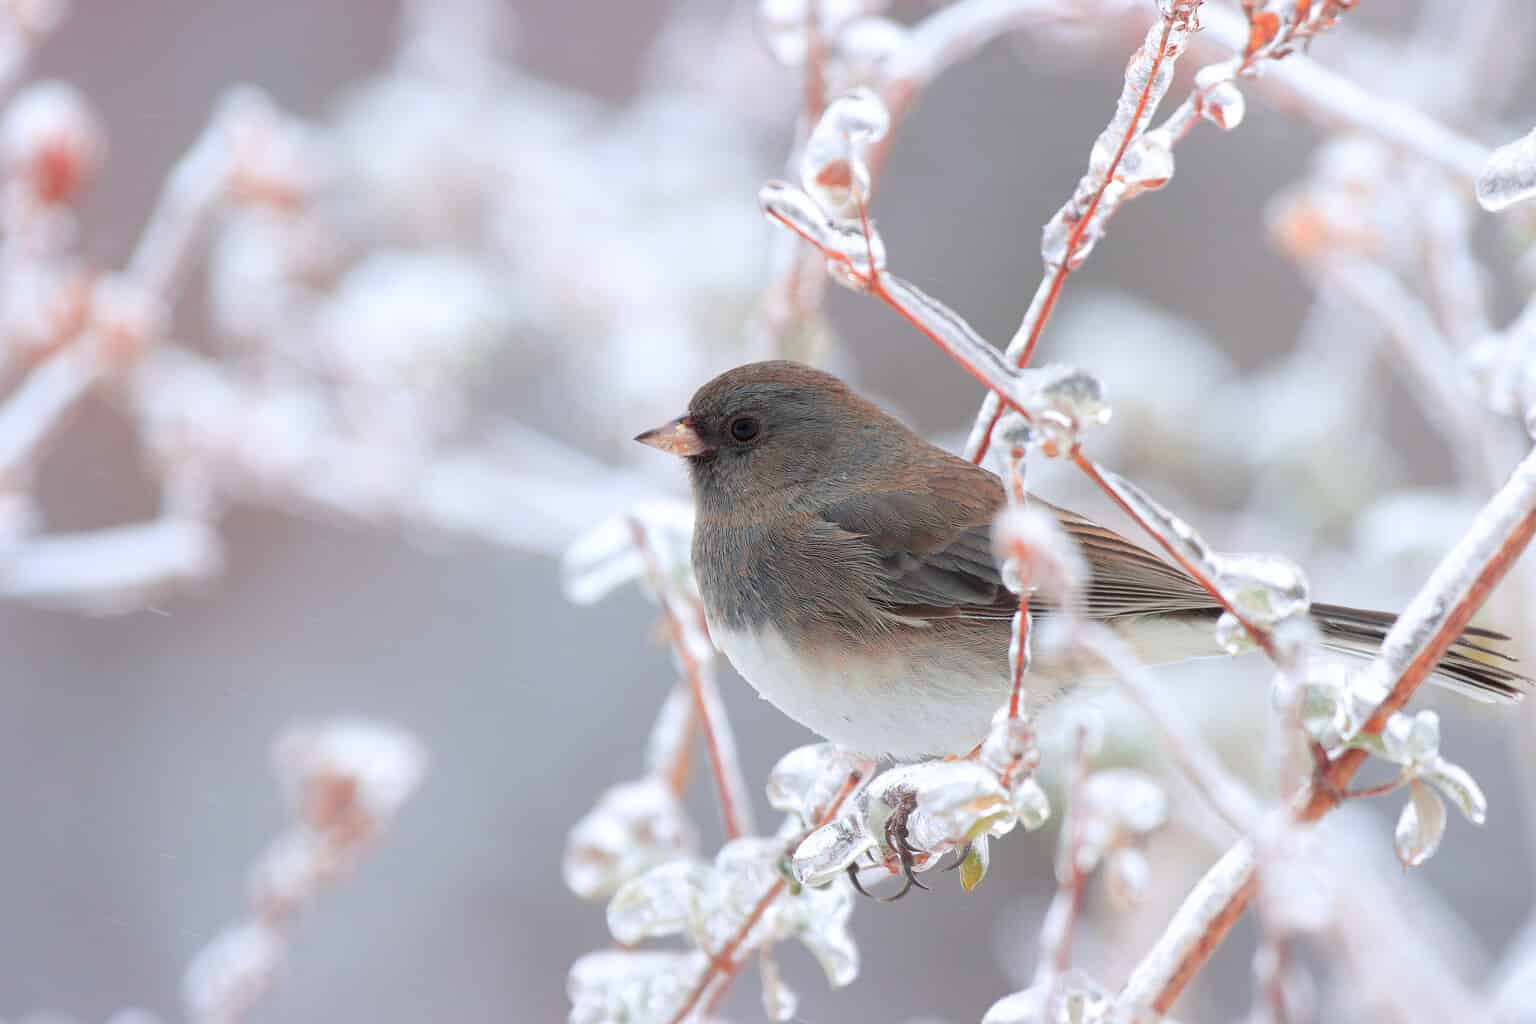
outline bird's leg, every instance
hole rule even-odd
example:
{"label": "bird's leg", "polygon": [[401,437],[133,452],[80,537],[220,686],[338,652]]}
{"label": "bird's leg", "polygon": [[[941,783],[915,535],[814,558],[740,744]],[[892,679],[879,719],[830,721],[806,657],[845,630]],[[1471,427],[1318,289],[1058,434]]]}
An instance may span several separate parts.
{"label": "bird's leg", "polygon": [[915,794],[905,793],[885,825],[887,846],[896,852],[905,881],[901,890],[885,901],[893,902],[908,893],[913,886],[927,891],[929,887],[917,879],[914,871],[915,855],[909,844],[907,822],[916,805]]}

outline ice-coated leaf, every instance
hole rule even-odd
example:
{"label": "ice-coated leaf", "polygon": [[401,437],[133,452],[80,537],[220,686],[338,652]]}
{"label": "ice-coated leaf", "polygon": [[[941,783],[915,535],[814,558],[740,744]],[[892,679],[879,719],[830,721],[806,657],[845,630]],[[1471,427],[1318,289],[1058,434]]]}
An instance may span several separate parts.
{"label": "ice-coated leaf", "polygon": [[1476,198],[1485,210],[1497,211],[1536,196],[1536,129],[1522,138],[1499,147],[1490,155],[1476,183]]}
{"label": "ice-coated leaf", "polygon": [[1405,868],[1419,867],[1432,856],[1438,847],[1445,831],[1447,819],[1444,803],[1435,791],[1423,783],[1416,781],[1410,785],[1410,800],[1403,808],[1395,829],[1394,842],[1397,854]]}
{"label": "ice-coated leaf", "polygon": [[648,778],[617,785],[603,794],[596,806],[573,827],[568,837],[562,869],[566,885],[583,899],[600,899],[611,895],[619,886],[655,866],[692,853],[696,847],[696,835],[682,805],[670,788],[660,779]]}
{"label": "ice-coated leaf", "polygon": [[1033,778],[1027,778],[1015,789],[1012,802],[1013,815],[1027,831],[1037,830],[1050,820],[1051,808],[1048,796]]}
{"label": "ice-coated leaf", "polygon": [[607,924],[615,939],[624,944],[634,944],[646,938],[682,933],[696,917],[698,910],[698,896],[707,880],[709,867],[700,861],[687,859],[672,861],[658,866],[620,886],[607,907]]}
{"label": "ice-coated leaf", "polygon": [[962,886],[967,891],[973,891],[985,879],[990,863],[990,846],[987,836],[981,836],[974,840],[966,852],[959,869]]}
{"label": "ice-coated leaf", "polygon": [[1487,800],[1478,783],[1464,768],[1438,757],[1431,767],[1420,774],[1423,780],[1434,785],[1454,804],[1468,820],[1478,825],[1485,824],[1487,812]]}
{"label": "ice-coated leaf", "polygon": [[867,778],[874,772],[875,762],[827,743],[799,747],[784,755],[770,772],[766,785],[767,796],[771,807],[797,816],[802,825],[810,825],[824,811],[853,773]]}
{"label": "ice-coated leaf", "polygon": [[824,883],[837,877],[862,854],[876,846],[876,842],[857,817],[843,816],[814,831],[801,842],[792,855],[792,872],[802,884],[813,886]]}

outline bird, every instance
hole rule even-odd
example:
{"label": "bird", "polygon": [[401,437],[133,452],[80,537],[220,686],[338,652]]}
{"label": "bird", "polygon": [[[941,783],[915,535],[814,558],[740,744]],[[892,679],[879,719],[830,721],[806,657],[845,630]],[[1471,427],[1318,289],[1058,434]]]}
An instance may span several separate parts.
{"label": "bird", "polygon": [[[1008,499],[998,476],[928,442],[831,374],[793,361],[747,363],[715,377],[696,391],[683,415],[634,439],[686,461],[695,507],[692,563],[712,641],[753,688],[786,715],[838,746],[870,756],[907,760],[964,755],[978,744],[1013,687],[1007,652],[1019,597],[1008,590],[993,554],[991,526]],[[1079,545],[1091,568],[1081,612],[1115,630],[1145,664],[1227,654],[1214,637],[1222,605],[1185,570],[1089,519],[1030,495],[1029,504],[1047,509]],[[1528,683],[1491,644],[1507,637],[1471,627],[1448,649],[1433,680],[1484,701],[1518,701]],[[1374,652],[1395,619],[1387,613],[1314,602],[1310,609],[1325,648],[1362,657]],[[1042,707],[1087,680],[1071,665],[1031,669],[1025,681],[1030,707]],[[1032,613],[1049,617],[1053,609],[1033,601]]]}

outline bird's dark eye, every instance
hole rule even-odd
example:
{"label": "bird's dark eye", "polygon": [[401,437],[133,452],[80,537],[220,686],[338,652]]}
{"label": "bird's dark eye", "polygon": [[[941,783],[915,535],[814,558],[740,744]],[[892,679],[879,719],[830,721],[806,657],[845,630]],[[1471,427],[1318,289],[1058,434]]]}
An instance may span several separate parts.
{"label": "bird's dark eye", "polygon": [[730,421],[728,428],[731,435],[736,441],[743,443],[749,442],[757,437],[760,431],[760,424],[757,418],[750,416],[738,416]]}

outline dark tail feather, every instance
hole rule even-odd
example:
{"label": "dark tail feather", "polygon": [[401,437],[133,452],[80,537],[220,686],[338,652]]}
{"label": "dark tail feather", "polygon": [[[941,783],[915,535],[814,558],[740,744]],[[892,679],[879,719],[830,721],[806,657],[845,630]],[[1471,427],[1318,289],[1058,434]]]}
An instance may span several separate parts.
{"label": "dark tail feather", "polygon": [[[1532,680],[1514,671],[1517,660],[1497,647],[1510,638],[1497,632],[1470,626],[1449,649],[1438,665],[1431,681],[1483,702],[1504,703],[1521,701]],[[1330,649],[1359,656],[1373,656],[1397,617],[1390,614],[1326,604],[1313,604],[1310,611],[1322,629],[1324,646]]]}

